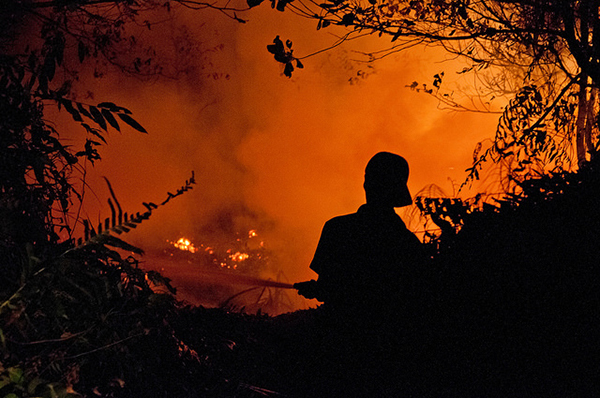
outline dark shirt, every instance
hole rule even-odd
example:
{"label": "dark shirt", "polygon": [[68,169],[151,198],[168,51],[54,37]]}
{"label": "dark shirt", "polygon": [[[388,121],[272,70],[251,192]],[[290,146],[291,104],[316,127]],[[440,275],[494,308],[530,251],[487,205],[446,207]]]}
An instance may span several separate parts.
{"label": "dark shirt", "polygon": [[355,310],[360,308],[371,309],[398,302],[412,289],[423,263],[423,258],[421,244],[417,237],[407,229],[404,223],[392,208],[378,208],[367,204],[360,207],[356,213],[335,217],[325,223],[315,254],[310,266],[319,276],[317,283],[322,294],[319,299],[332,307]]}

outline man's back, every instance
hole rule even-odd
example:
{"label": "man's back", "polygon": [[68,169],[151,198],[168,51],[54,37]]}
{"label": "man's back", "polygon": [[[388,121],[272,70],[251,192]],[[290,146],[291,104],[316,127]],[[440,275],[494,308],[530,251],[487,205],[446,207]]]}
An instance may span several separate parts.
{"label": "man's back", "polygon": [[334,308],[348,308],[375,307],[400,298],[412,284],[415,273],[421,262],[421,245],[418,239],[412,234],[392,208],[380,208],[366,204],[360,207],[356,213],[333,218],[326,223],[313,259],[310,266],[319,276],[319,283],[323,292],[323,301]]}

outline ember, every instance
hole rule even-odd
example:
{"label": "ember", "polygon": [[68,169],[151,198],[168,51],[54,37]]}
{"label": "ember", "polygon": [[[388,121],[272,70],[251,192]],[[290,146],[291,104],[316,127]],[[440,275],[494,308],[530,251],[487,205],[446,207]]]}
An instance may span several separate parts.
{"label": "ember", "polygon": [[243,261],[249,258],[249,254],[245,253],[237,252],[233,254],[230,254],[229,257],[230,258],[234,261],[239,262]]}
{"label": "ember", "polygon": [[188,252],[195,253],[198,249],[192,244],[190,240],[182,237],[183,238],[181,238],[175,242],[172,242],[168,240],[166,241],[171,244],[175,247],[181,250],[186,251],[190,251]]}

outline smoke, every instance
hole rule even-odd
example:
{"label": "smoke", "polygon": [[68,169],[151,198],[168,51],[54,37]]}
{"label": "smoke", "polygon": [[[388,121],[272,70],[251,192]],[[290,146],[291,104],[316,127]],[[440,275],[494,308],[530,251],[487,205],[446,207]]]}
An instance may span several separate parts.
{"label": "smoke", "polygon": [[[440,111],[434,98],[407,89],[412,81],[430,82],[434,74],[449,66],[431,59],[440,52],[418,48],[386,58],[372,66],[352,60],[359,55],[352,50],[385,45],[376,36],[359,43],[352,42],[303,61],[305,69],[297,70],[289,80],[265,48],[276,35],[292,40],[296,57],[325,48],[336,39],[323,31],[317,32],[314,23],[260,6],[243,25],[209,12],[184,13],[155,31],[148,39],[157,40],[157,48],[169,51],[175,63],[171,71],[180,78],[145,81],[115,73],[107,73],[101,80],[83,77],[78,89],[81,99],[87,91],[94,92],[89,102],[111,101],[130,109],[136,119],[149,131],[148,136],[132,131],[110,133],[108,146],[101,150],[103,160],[94,166],[88,165],[85,215],[94,221],[110,215],[104,199],[109,196],[101,177],[106,176],[111,182],[124,210],[139,211],[143,201],[159,202],[176,189],[195,171],[197,184],[193,190],[157,210],[151,219],[127,238],[147,250],[184,235],[200,239],[255,228],[276,257],[267,277],[282,271],[293,282],[317,277],[308,267],[324,221],[334,216],[355,211],[364,201],[362,186],[364,167],[371,156],[382,149],[404,155],[412,168],[408,186],[413,194],[432,182],[452,194],[453,182],[461,183],[471,162],[474,144],[491,135],[498,116]],[[178,27],[181,21],[187,28]]]}

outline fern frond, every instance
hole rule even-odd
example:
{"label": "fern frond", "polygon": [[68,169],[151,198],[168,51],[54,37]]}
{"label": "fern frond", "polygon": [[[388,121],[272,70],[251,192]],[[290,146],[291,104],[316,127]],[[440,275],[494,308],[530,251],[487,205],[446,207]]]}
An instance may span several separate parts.
{"label": "fern frond", "polygon": [[174,198],[190,190],[195,183],[195,178],[193,170],[192,175],[190,179],[186,180],[184,185],[177,190],[175,194],[168,192],[167,198],[158,205],[152,202],[141,202],[146,209],[143,213],[137,212],[129,216],[127,212],[123,212],[121,206],[111,185],[109,180],[105,177],[104,178],[108,186],[111,197],[107,201],[111,211],[111,216],[98,224],[97,229],[93,228],[88,220],[83,220],[84,230],[84,237],[78,239],[76,246],[67,251],[69,252],[89,245],[110,246],[133,252],[137,254],[143,254],[143,250],[132,245],[111,234],[120,234],[129,232],[151,216],[153,211],[164,205]]}

